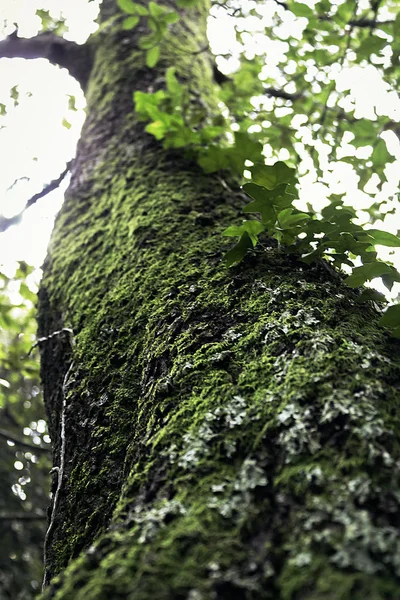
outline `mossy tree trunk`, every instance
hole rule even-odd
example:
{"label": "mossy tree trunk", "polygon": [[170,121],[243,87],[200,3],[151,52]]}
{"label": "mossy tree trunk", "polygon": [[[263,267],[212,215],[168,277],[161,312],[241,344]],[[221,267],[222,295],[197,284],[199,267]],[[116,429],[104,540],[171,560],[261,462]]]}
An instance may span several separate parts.
{"label": "mossy tree trunk", "polygon": [[178,74],[209,107],[214,103],[210,62],[206,53],[196,53],[205,43],[206,4],[186,14],[163,43],[162,59],[157,69],[147,69],[136,41],[142,30],[123,31],[113,0],[103,0],[101,31],[90,40],[95,58],[87,89],[87,116],[69,188],[53,234],[40,292],[39,335],[51,337],[42,346],[42,375],[55,464],[60,468],[46,543],[46,597],[61,600],[184,600],[395,599],[400,596],[399,487],[400,466],[399,345],[377,327],[377,316],[371,308],[356,303],[356,294],[322,266],[308,267],[273,246],[228,271],[222,264],[221,229],[237,220],[242,199],[225,175],[205,175],[183,152],[163,150],[133,114],[132,95],[135,90],[149,91],[162,87],[165,68],[174,64]]}

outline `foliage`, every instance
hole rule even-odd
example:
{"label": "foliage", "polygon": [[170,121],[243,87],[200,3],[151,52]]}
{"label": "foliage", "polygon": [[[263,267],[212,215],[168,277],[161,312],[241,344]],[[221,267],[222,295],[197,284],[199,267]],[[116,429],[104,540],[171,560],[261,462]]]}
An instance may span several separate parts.
{"label": "foliage", "polygon": [[[322,258],[331,261],[334,266],[348,265],[353,269],[352,274],[344,280],[351,287],[359,287],[376,277],[382,277],[384,283],[390,291],[394,283],[400,281],[400,274],[392,265],[378,260],[375,245],[394,247],[400,247],[400,238],[387,232],[376,229],[365,229],[354,223],[356,212],[354,208],[344,205],[341,197],[332,198],[331,204],[322,210],[319,218],[314,211],[301,212],[292,205],[297,196],[295,170],[289,168],[281,161],[272,166],[256,164],[251,170],[252,182],[244,185],[243,189],[253,200],[242,209],[246,213],[257,213],[261,215],[261,223],[257,221],[245,221],[242,228],[230,227],[224,231],[223,235],[244,237],[252,231],[251,239],[253,248],[257,243],[259,234],[265,231],[279,243],[288,246],[287,250],[299,252],[305,263]],[[245,252],[239,252],[237,246],[243,247],[240,239],[237,245],[226,256],[227,266],[231,266],[244,258]],[[354,260],[359,257],[364,265],[358,267],[354,267]]]}
{"label": "foliage", "polygon": [[49,444],[50,440],[46,433],[43,405],[39,385],[38,362],[36,352],[32,352],[35,336],[34,306],[36,295],[31,276],[33,270],[24,263],[20,263],[12,277],[0,271],[0,468],[2,475],[2,484],[0,494],[0,533],[2,541],[0,552],[0,597],[11,600],[32,598],[39,589],[42,567],[42,549],[48,498]]}
{"label": "foliage", "polygon": [[159,44],[169,25],[174,23],[180,18],[177,12],[169,10],[169,8],[158,3],[151,1],[148,4],[148,8],[131,0],[118,0],[118,4],[123,11],[130,15],[124,21],[122,25],[123,29],[128,30],[134,29],[138,24],[141,17],[147,17],[147,25],[151,32],[140,39],[140,47],[146,50],[146,65],[151,68],[156,66],[160,56],[160,49]]}
{"label": "foliage", "polygon": [[[227,267],[236,264],[257,245],[259,235],[265,232],[288,251],[298,253],[305,262],[323,259],[340,268],[344,265],[353,271],[344,281],[351,287],[358,287],[379,276],[390,291],[400,275],[392,264],[379,258],[376,246],[400,247],[400,237],[370,226],[387,215],[387,197],[377,201],[377,193],[369,194],[370,200],[362,221],[355,208],[345,202],[344,193],[328,193],[329,205],[318,211],[308,201],[306,210],[297,208],[299,198],[297,173],[305,172],[301,161],[307,151],[313,163],[310,167],[321,182],[330,174],[339,160],[351,165],[358,177],[358,188],[367,196],[365,187],[372,177],[378,177],[377,191],[381,190],[387,179],[386,166],[395,160],[380,133],[390,130],[398,131],[395,122],[381,113],[377,103],[371,119],[360,117],[349,86],[341,91],[337,75],[341,70],[374,65],[384,81],[394,88],[399,81],[398,46],[395,35],[400,23],[398,15],[381,23],[378,5],[362,10],[356,1],[336,6],[320,1],[313,10],[300,2],[285,3],[285,9],[303,29],[302,38],[290,41],[277,79],[265,77],[262,56],[247,59],[245,37],[247,30],[239,24],[251,18],[262,20],[265,11],[254,2],[246,9],[235,6],[237,40],[242,44],[241,68],[227,78],[220,91],[222,112],[214,115],[203,102],[202,110],[194,110],[194,90],[180,82],[173,67],[166,70],[164,88],[151,93],[135,92],[135,108],[141,119],[150,121],[145,130],[163,142],[165,147],[184,148],[196,156],[199,164],[207,172],[226,170],[240,177],[251,178],[242,188],[252,200],[242,211],[260,215],[260,220],[246,220],[240,225],[232,225],[223,232],[224,236],[239,238],[236,244],[225,256]],[[264,29],[263,35],[277,42],[276,28],[285,22],[278,5],[271,26]],[[392,318],[381,319],[381,325],[390,325],[396,336],[400,330],[400,323],[391,310]],[[365,290],[359,299],[386,302],[382,294]],[[267,95],[276,98],[271,112],[266,110]],[[308,125],[306,134],[303,125],[295,130],[296,117]],[[271,162],[282,155],[283,149],[289,162]],[[388,14],[394,7],[390,2],[380,9]],[[268,147],[271,165],[264,165]],[[283,86],[279,89],[267,87],[278,82]],[[234,9],[234,3],[224,5],[225,10]],[[344,143],[350,148],[343,157]],[[356,156],[359,149],[367,151]],[[341,107],[351,104],[346,111]]]}

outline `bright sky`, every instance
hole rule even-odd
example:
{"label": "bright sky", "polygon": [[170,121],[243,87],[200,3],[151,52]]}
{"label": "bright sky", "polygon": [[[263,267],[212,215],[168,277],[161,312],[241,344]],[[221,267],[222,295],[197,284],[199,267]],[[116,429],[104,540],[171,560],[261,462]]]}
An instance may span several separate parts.
{"label": "bright sky", "polygon": [[[84,99],[79,84],[68,75],[67,71],[50,65],[47,60],[26,61],[22,59],[0,59],[0,102],[6,105],[8,114],[0,119],[0,212],[8,217],[19,212],[30,197],[41,190],[45,184],[57,178],[64,169],[67,161],[73,158],[77,141],[84,118]],[[22,260],[39,267],[44,259],[55,215],[62,203],[66,182],[59,189],[39,201],[26,212],[20,225],[9,229],[0,236],[0,261],[10,267],[17,260]],[[0,23],[7,19],[8,23],[19,22],[19,35],[28,37],[36,35],[41,25],[41,20],[35,13],[37,8],[48,10],[53,18],[65,18],[69,30],[64,36],[81,43],[96,29],[93,21],[98,11],[98,1],[86,2],[79,0],[40,0],[40,4],[34,0],[0,0]],[[9,92],[17,84],[19,95],[19,105],[15,108]],[[68,110],[71,95],[75,99],[76,111]],[[0,37],[4,38],[13,29],[11,25],[8,29],[0,30]]]}
{"label": "bright sky", "polygon": [[[65,71],[52,66],[46,60],[26,61],[19,59],[0,59],[0,102],[6,105],[8,114],[0,119],[0,212],[9,217],[21,210],[26,200],[63,171],[66,162],[72,158],[84,118],[84,99],[79,86]],[[20,225],[0,235],[0,262],[10,267],[18,259],[39,266],[44,258],[54,218],[62,203],[64,186],[44,198],[26,212]],[[356,107],[356,117],[373,118],[375,109],[379,114],[386,114],[396,121],[400,121],[400,101],[398,95],[388,89],[376,68],[371,65],[363,68],[353,67],[334,74],[338,91],[349,89]],[[82,43],[94,29],[93,19],[97,14],[98,2],[85,2],[81,0],[40,0],[40,8],[50,10],[53,17],[65,16],[69,30],[66,37]],[[296,19],[286,10],[287,22],[281,27],[280,36],[283,40],[270,41],[255,33],[248,36],[248,57],[268,50],[265,69],[271,74],[279,73],[277,67],[287,45],[284,40],[290,32],[301,37],[305,19]],[[1,0],[0,23],[7,18],[9,22],[18,21],[20,35],[28,37],[36,34],[41,24],[35,12],[38,7],[34,0]],[[357,190],[357,177],[349,164],[336,162],[327,182],[335,193],[347,192],[347,201],[361,209],[370,205],[370,197]],[[237,45],[232,18],[220,16],[221,11],[215,11],[216,17],[209,19],[209,34],[214,54],[223,53]],[[376,199],[388,198],[398,187],[400,172],[400,144],[393,132],[385,132],[385,139],[389,152],[398,157],[396,161],[387,167],[387,181]],[[305,156],[301,168],[303,172],[310,168],[310,174],[302,178],[301,199],[321,206],[326,203],[327,187],[315,182],[311,160]],[[400,217],[391,215],[386,218],[384,224],[376,223],[373,227],[381,227],[393,233],[400,229]],[[263,27],[270,24],[276,6],[274,2],[266,2],[261,8],[263,15]],[[19,106],[14,108],[14,102],[10,97],[10,90],[18,84]],[[400,256],[389,256],[390,249],[383,249],[380,257],[390,259],[400,266]],[[221,60],[220,67],[229,70],[235,68],[237,61],[233,58],[228,62]],[[306,140],[310,133],[306,127],[300,127],[300,133]],[[77,110],[71,110],[70,96],[74,97]],[[258,22],[247,23],[246,27],[261,27]],[[317,150],[324,153],[324,144],[320,142]],[[0,31],[0,39],[11,31]]]}

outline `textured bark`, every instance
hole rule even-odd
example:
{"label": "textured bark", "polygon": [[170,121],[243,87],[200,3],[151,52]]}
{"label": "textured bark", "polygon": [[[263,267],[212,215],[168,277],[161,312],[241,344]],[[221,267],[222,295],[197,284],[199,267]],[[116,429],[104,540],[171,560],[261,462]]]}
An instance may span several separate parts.
{"label": "textured bark", "polygon": [[164,43],[161,64],[154,70],[147,69],[136,41],[143,31],[123,32],[112,1],[104,0],[101,31],[91,41],[96,55],[87,90],[87,118],[73,168],[71,183],[52,238],[40,293],[39,336],[61,331],[42,344],[42,375],[55,464],[63,469],[47,538],[45,598],[64,600],[176,600],[241,599],[262,600],[395,599],[399,597],[400,549],[398,538],[400,490],[399,345],[378,328],[374,309],[356,302],[357,295],[321,265],[306,266],[273,245],[229,271],[222,266],[221,228],[237,220],[242,199],[225,175],[205,175],[183,152],[164,150],[144,130],[132,111],[133,90],[150,91],[162,86],[165,67],[175,64],[179,78],[189,82],[194,96],[214,110],[212,70],[207,53],[190,54],[204,46],[206,10],[189,11]]}

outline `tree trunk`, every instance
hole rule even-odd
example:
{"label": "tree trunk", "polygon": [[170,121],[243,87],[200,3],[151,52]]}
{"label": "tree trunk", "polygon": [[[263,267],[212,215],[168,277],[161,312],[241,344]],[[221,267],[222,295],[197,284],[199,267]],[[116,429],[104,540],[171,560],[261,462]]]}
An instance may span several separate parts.
{"label": "tree trunk", "polygon": [[51,336],[42,346],[42,376],[55,465],[59,467],[46,542],[45,598],[61,600],[181,600],[398,599],[400,580],[399,504],[400,500],[399,345],[377,327],[377,315],[371,307],[357,304],[356,295],[322,265],[307,266],[273,245],[228,271],[222,263],[221,229],[237,220],[243,198],[225,174],[207,175],[183,152],[163,149],[145,130],[133,112],[132,94],[136,90],[153,91],[163,86],[165,69],[174,64],[179,79],[189,83],[195,101],[214,108],[212,69],[207,52],[195,53],[204,46],[207,5],[188,11],[163,42],[161,63],[149,70],[137,42],[143,30],[123,31],[114,0],[103,0],[101,29],[90,41],[95,58],[87,89],[87,116],[65,202],[57,220],[44,269],[39,306],[39,336]]}

